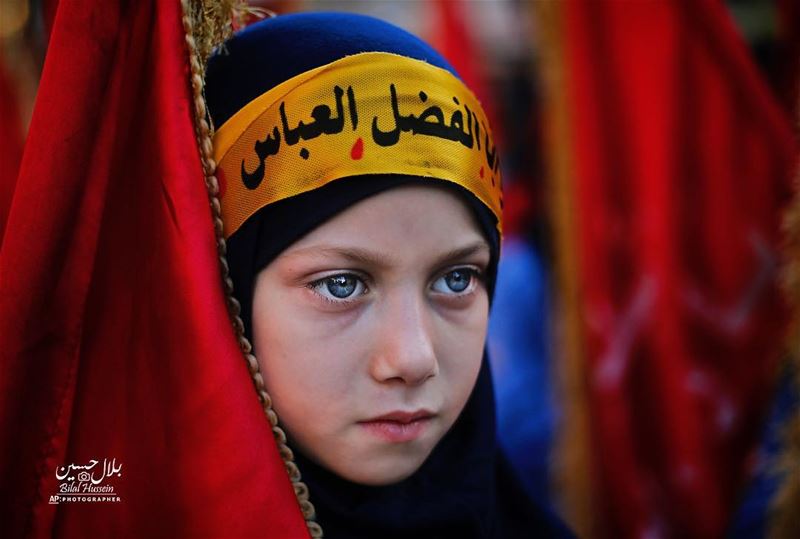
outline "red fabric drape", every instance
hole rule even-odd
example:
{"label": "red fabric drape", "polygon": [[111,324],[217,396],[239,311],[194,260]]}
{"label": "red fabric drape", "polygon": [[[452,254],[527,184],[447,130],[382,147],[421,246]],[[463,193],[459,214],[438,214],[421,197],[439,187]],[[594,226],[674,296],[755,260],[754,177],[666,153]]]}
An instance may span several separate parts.
{"label": "red fabric drape", "polygon": [[[467,22],[467,15],[466,11],[470,6],[460,0],[434,0],[428,3],[423,13],[424,19],[430,21],[427,30],[429,42],[450,62],[466,85],[473,90],[484,107],[492,105],[483,67],[480,48],[476,46],[476,38],[474,31]],[[490,117],[490,123],[495,119]]]}
{"label": "red fabric drape", "polygon": [[21,120],[17,93],[10,75],[6,70],[4,64],[2,50],[0,50],[0,116],[3,120],[3,134],[0,140],[0,246],[1,246],[7,217],[16,181],[23,145],[23,129]]}
{"label": "red fabric drape", "polygon": [[[425,4],[422,14],[422,19],[428,22],[426,31],[427,35],[426,40],[440,52],[454,68],[464,82],[475,94],[481,103],[493,130],[493,134],[501,155],[506,155],[509,150],[506,140],[507,133],[502,122],[502,107],[498,107],[495,94],[491,85],[484,52],[480,46],[476,29],[470,23],[469,10],[475,10],[476,6],[464,0],[431,0]],[[530,179],[521,177],[517,179],[518,170],[504,168],[504,192],[505,202],[503,220],[504,233],[508,236],[518,234],[534,210],[534,188],[529,185]],[[520,123],[526,120],[519,118],[514,119]]]}
{"label": "red fabric drape", "polygon": [[781,210],[787,202],[796,153],[790,124],[764,86],[722,4],[710,1],[626,3],[585,1],[564,3],[565,63],[576,198],[580,285],[586,337],[586,370],[600,532],[603,537],[721,537],[743,485],[773,383],[784,331],[785,311],[776,284]]}
{"label": "red fabric drape", "polygon": [[503,133],[495,106],[482,53],[475,30],[469,23],[467,13],[471,6],[462,0],[433,0],[425,4],[422,14],[423,19],[429,21],[427,32],[427,41],[443,55],[456,71],[467,87],[471,89],[480,101],[488,118],[489,123],[493,128],[493,134],[499,147],[504,146]]}
{"label": "red fabric drape", "polygon": [[[60,0],[34,114],[0,254],[0,515],[4,537],[109,537],[306,537],[305,525],[228,320],[220,283],[213,228],[193,130],[187,62],[179,1],[96,2],[87,0]],[[69,464],[84,465],[106,459],[122,465],[121,474],[103,480],[122,498],[118,503],[48,503],[60,491],[56,471]]]}

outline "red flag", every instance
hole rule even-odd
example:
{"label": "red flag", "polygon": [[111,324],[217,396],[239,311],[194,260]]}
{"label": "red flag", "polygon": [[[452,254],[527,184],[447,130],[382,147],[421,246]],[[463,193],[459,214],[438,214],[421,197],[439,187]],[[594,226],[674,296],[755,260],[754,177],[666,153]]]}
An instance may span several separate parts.
{"label": "red flag", "polygon": [[2,50],[0,50],[0,116],[4,123],[3,129],[4,133],[0,145],[0,246],[1,246],[6,221],[16,180],[23,147],[23,130],[16,91],[11,78],[2,62]]}
{"label": "red flag", "polygon": [[[84,0],[61,0],[58,6],[34,115],[0,255],[0,468],[4,537],[161,537],[306,537],[306,526],[229,321],[221,285],[214,231],[195,135],[187,51],[179,1],[95,2]],[[66,501],[72,484],[78,493],[98,492],[95,487],[112,487],[119,501]]]}
{"label": "red flag", "polygon": [[721,537],[745,481],[782,346],[786,314],[776,283],[781,210],[787,201],[796,152],[790,124],[762,82],[722,4],[708,1],[627,3],[585,1],[562,4],[563,74],[566,87],[562,89],[569,135],[560,142],[571,157],[570,170],[563,177],[574,197],[568,219],[575,219],[576,279],[584,349],[582,373],[587,394],[587,410],[592,440],[595,514],[599,515],[599,537]]}

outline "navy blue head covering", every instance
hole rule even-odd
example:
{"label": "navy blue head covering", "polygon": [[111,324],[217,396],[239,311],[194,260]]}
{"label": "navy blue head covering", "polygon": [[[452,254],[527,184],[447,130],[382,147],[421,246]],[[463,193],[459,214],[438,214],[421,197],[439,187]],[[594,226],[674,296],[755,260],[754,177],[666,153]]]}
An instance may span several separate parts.
{"label": "navy blue head covering", "polygon": [[255,24],[243,30],[225,44],[225,48],[209,61],[206,94],[209,104],[214,104],[211,113],[215,125],[219,126],[248,103],[266,91],[297,75],[348,56],[365,52],[388,52],[424,61],[458,75],[445,59],[426,43],[415,36],[389,23],[367,16],[344,13],[304,13],[279,16]]}
{"label": "navy blue head covering", "polygon": [[[552,537],[569,536],[548,513],[529,502],[496,445],[493,390],[488,362],[485,356],[478,379],[462,415],[420,469],[408,479],[390,486],[372,487],[350,483],[295,452],[297,461],[326,538],[418,538],[441,537],[479,538]],[[388,23],[362,15],[339,13],[307,13],[275,17],[255,24],[234,36],[208,63],[206,93],[211,118],[217,127],[255,98],[292,77],[350,55],[365,52],[389,52],[424,61],[458,75],[436,51],[416,37]],[[422,181],[408,176],[384,175],[353,177],[337,180],[318,189],[268,205],[248,219],[228,240],[228,258],[236,296],[240,299],[246,332],[250,336],[253,286],[258,272],[295,241],[330,218],[360,200],[396,186]],[[472,194],[455,184],[441,183],[461,194],[472,210],[493,251],[488,277],[491,298],[499,252],[499,238],[492,213]]]}

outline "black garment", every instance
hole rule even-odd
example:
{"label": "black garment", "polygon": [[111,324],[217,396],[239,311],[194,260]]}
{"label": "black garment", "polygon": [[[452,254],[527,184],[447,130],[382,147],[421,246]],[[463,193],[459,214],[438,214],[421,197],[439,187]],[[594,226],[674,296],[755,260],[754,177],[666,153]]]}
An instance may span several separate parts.
{"label": "black garment", "polygon": [[[462,538],[569,537],[573,536],[548,511],[532,502],[518,483],[496,440],[494,401],[488,358],[484,356],[476,385],[459,419],[419,470],[409,478],[394,485],[379,487],[363,486],[342,479],[295,451],[296,459],[317,511],[317,519],[329,539],[413,538]],[[252,335],[251,315],[253,290],[257,273],[294,242],[341,211],[363,199],[393,187],[412,184],[440,185],[458,193],[471,208],[492,252],[487,277],[490,299],[495,280],[499,251],[499,237],[492,214],[479,200],[458,185],[397,175],[353,177],[335,181],[319,189],[278,202],[263,209],[246,222],[228,241],[228,258],[235,291],[242,304],[242,316],[248,337]]]}

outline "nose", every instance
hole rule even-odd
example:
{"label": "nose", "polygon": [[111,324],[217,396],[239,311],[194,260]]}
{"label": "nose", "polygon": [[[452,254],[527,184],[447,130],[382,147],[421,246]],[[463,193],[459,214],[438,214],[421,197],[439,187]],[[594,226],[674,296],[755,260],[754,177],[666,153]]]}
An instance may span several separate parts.
{"label": "nose", "polygon": [[431,321],[425,299],[411,294],[397,294],[395,298],[387,298],[379,316],[377,334],[374,350],[369,366],[370,374],[376,381],[383,383],[395,381],[411,386],[418,385],[438,374],[439,368],[435,352]]}

